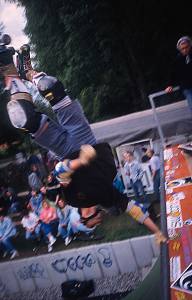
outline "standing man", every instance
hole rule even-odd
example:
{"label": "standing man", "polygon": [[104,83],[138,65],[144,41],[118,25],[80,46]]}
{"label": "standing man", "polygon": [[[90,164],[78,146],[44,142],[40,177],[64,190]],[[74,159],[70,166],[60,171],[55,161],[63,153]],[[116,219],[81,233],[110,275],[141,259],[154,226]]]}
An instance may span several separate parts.
{"label": "standing man", "polygon": [[147,155],[150,159],[150,166],[152,174],[153,181],[154,193],[157,201],[160,201],[160,190],[159,192],[160,184],[160,161],[159,156],[156,155],[152,149],[148,149],[146,153]]}
{"label": "standing man", "polygon": [[174,66],[172,71],[172,75],[170,79],[170,83],[168,87],[164,90],[168,93],[171,93],[173,90],[173,85],[179,85],[182,90],[182,91],[188,102],[188,105],[192,115],[192,40],[187,36],[182,36],[178,41],[176,47],[179,52],[177,57],[176,58]]}
{"label": "standing man", "polygon": [[141,178],[142,180],[143,175],[143,171],[140,164],[134,157],[133,152],[129,151],[126,151],[123,155],[125,162],[125,163],[124,167],[126,176],[129,176],[131,185],[132,187],[137,200],[139,201],[140,197],[143,197],[144,199],[145,204],[147,201],[145,193],[143,184]]}

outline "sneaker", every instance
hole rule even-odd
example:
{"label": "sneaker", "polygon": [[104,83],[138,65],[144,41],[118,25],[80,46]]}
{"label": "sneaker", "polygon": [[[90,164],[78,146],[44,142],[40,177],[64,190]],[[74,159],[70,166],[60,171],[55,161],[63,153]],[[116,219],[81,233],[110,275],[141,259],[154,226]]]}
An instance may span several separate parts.
{"label": "sneaker", "polygon": [[61,236],[60,235],[60,232],[57,232],[56,238],[57,237]]}
{"label": "sneaker", "polygon": [[14,258],[19,256],[19,253],[15,250],[12,254],[10,258],[10,259],[14,259]]}
{"label": "sneaker", "polygon": [[69,236],[65,238],[65,246],[67,246],[71,243],[72,239],[73,238]]}
{"label": "sneaker", "polygon": [[48,252],[52,252],[53,248],[51,244],[49,242],[48,247]]}
{"label": "sneaker", "polygon": [[37,253],[38,249],[38,247],[35,247],[31,250],[36,253]]}
{"label": "sneaker", "polygon": [[8,251],[5,251],[3,254],[3,258],[6,258],[8,254]]}
{"label": "sneaker", "polygon": [[50,243],[51,247],[56,241],[56,238],[53,237],[53,235],[50,239],[49,245]]}

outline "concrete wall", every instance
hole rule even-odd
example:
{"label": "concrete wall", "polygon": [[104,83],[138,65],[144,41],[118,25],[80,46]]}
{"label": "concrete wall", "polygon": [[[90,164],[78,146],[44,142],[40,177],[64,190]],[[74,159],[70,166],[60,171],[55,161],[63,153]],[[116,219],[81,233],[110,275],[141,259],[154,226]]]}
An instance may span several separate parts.
{"label": "concrete wall", "polygon": [[144,268],[151,265],[154,258],[158,257],[159,253],[159,248],[155,243],[153,234],[148,236],[140,237],[122,241],[89,246],[77,249],[61,251],[59,252],[29,258],[6,262],[0,264],[0,299],[6,299],[6,296],[19,292],[21,293],[28,292],[48,287],[52,285],[58,286],[63,282],[71,279],[86,280],[103,278],[125,273],[134,274],[134,275],[138,273]]}

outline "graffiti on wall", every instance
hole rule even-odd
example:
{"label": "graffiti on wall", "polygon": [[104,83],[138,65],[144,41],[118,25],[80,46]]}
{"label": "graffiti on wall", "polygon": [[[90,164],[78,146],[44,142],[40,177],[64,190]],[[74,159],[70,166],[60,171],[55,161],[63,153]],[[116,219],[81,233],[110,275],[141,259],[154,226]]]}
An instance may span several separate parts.
{"label": "graffiti on wall", "polygon": [[43,266],[41,264],[37,263],[33,263],[27,266],[24,266],[17,271],[17,273],[18,277],[22,280],[25,280],[33,278],[42,278],[47,279],[46,275],[45,274],[45,270]]}
{"label": "graffiti on wall", "polygon": [[[69,270],[74,271],[78,270],[82,270],[87,267],[88,268],[90,268],[97,263],[97,260],[94,255],[95,254],[89,253],[85,255],[72,256],[68,258],[57,259],[53,262],[51,264],[54,270],[58,272],[59,273],[65,273]],[[109,268],[111,267],[113,263],[111,257],[109,249],[106,247],[102,247],[97,250],[97,251],[101,259],[102,264],[105,268]]]}
{"label": "graffiti on wall", "polygon": [[111,256],[108,248],[104,247],[98,249],[98,253],[100,254],[102,259],[102,263],[104,267],[109,268],[112,266],[113,262],[111,258]]}
{"label": "graffiti on wall", "polygon": [[65,273],[69,270],[75,271],[78,270],[83,270],[85,266],[86,267],[91,268],[96,262],[96,261],[91,253],[86,254],[85,256],[79,255],[77,257],[73,257],[60,259],[55,260],[51,265],[52,265],[53,269],[59,273]]}

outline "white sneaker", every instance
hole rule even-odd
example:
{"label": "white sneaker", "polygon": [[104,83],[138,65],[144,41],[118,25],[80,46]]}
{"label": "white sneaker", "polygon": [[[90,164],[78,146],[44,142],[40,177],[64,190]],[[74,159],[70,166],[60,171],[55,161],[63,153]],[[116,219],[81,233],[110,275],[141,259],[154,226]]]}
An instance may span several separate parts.
{"label": "white sneaker", "polygon": [[6,258],[8,254],[8,251],[5,251],[3,254],[3,258]]}
{"label": "white sneaker", "polygon": [[69,236],[65,238],[65,246],[67,246],[71,243],[72,239],[73,238]]}
{"label": "white sneaker", "polygon": [[50,242],[48,243],[52,246],[56,241],[56,237],[55,239],[52,235],[50,238]]}
{"label": "white sneaker", "polygon": [[15,250],[12,254],[10,258],[10,259],[14,259],[14,258],[19,256],[19,253]]}
{"label": "white sneaker", "polygon": [[48,252],[52,252],[53,248],[51,244],[49,242],[48,247]]}

